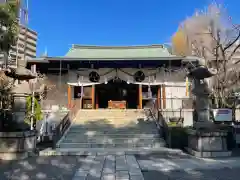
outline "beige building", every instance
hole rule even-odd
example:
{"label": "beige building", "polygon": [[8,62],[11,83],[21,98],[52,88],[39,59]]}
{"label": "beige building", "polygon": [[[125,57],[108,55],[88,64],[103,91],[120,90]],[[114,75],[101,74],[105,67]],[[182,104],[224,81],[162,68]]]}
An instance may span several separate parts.
{"label": "beige building", "polygon": [[36,56],[37,35],[37,32],[30,29],[31,28],[26,28],[22,25],[20,25],[20,28],[17,43],[15,46],[13,46],[9,53],[9,63],[13,65],[16,65],[16,58],[18,55],[18,60],[28,59],[35,58]]}

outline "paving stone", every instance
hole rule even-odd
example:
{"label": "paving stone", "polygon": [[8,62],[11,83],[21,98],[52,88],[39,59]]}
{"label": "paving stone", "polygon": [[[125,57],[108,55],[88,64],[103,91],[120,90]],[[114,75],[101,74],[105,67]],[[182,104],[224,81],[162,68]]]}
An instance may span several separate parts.
{"label": "paving stone", "polygon": [[128,169],[127,163],[125,157],[126,156],[118,156],[120,157],[116,157],[116,170],[119,171],[117,170],[122,170],[123,171]]}
{"label": "paving stone", "polygon": [[73,177],[73,179],[71,180],[87,180],[87,177]]}
{"label": "paving stone", "polygon": [[88,171],[82,170],[80,167],[75,173],[76,178],[77,177],[82,176],[87,176],[88,175]]}
{"label": "paving stone", "polygon": [[103,175],[101,179],[102,180],[115,180],[115,174],[105,174],[107,175]]}
{"label": "paving stone", "polygon": [[100,175],[99,177],[92,175],[88,175],[86,178],[86,180],[101,180],[101,179]]}
{"label": "paving stone", "polygon": [[142,175],[142,173],[140,169],[129,169],[129,172],[130,176],[138,176]]}
{"label": "paving stone", "polygon": [[87,162],[85,165],[85,163],[80,167],[81,171],[89,171],[91,168],[91,164],[87,164]]}
{"label": "paving stone", "polygon": [[103,170],[103,174],[111,174],[115,173],[115,167],[111,167],[113,168],[104,168]]}
{"label": "paving stone", "polygon": [[92,169],[89,171],[89,175],[95,177],[99,177],[100,178],[102,173],[102,169]]}
{"label": "paving stone", "polygon": [[[135,176],[130,176],[130,180],[144,180],[144,179],[143,175],[138,176],[134,175]],[[159,180],[162,180],[161,177],[158,177]],[[150,178],[149,180],[151,180]]]}
{"label": "paving stone", "polygon": [[124,180],[122,179],[126,180],[124,179],[129,179],[129,172],[127,171],[116,171],[116,180],[121,180],[119,179]]}

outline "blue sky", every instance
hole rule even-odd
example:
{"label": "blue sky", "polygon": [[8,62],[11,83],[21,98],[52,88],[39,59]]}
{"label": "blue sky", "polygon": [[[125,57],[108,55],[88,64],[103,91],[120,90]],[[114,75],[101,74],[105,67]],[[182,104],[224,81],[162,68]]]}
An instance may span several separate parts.
{"label": "blue sky", "polygon": [[[60,56],[65,55],[69,48],[73,44],[96,45],[133,45],[160,44],[170,42],[172,34],[175,32],[180,22],[188,16],[194,13],[195,9],[201,9],[211,2],[210,0],[67,0],[29,0],[29,27],[38,32],[38,55],[42,54],[47,47],[49,56]],[[237,9],[240,7],[240,0],[221,0],[234,20],[239,22],[240,14]]]}

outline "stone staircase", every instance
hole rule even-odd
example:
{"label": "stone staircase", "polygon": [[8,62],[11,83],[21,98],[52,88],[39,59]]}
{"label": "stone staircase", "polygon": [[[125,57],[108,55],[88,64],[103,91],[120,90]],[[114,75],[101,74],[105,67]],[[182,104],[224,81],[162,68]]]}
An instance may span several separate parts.
{"label": "stone staircase", "polygon": [[62,149],[124,149],[128,150],[135,149],[154,149],[156,150],[162,147],[165,147],[165,141],[159,137],[159,133],[155,123],[152,119],[148,119],[144,110],[122,110],[118,109],[114,110],[106,109],[100,109],[96,110],[80,110],[77,115],[71,126],[65,134],[57,144],[57,148]]}

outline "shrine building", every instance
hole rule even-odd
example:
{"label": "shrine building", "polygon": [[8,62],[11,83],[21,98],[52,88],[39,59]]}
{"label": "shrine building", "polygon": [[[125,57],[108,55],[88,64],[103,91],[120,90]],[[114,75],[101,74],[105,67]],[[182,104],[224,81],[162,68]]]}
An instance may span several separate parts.
{"label": "shrine building", "polygon": [[60,57],[48,57],[47,55],[39,58],[29,59],[27,63],[29,69],[32,65],[36,65],[36,69],[47,76],[48,80],[55,84],[58,89],[58,94],[53,92],[52,97],[61,101],[71,107],[75,101],[80,102],[80,108],[86,109],[109,108],[118,108],[141,109],[153,101],[157,104],[158,108],[166,109],[170,108],[177,109],[182,107],[182,99],[189,97],[188,86],[188,81],[186,78],[186,68],[187,64],[196,62],[196,57],[180,57],[170,54],[167,48],[162,45],[130,46],[95,46],[73,45],[65,55]]}

